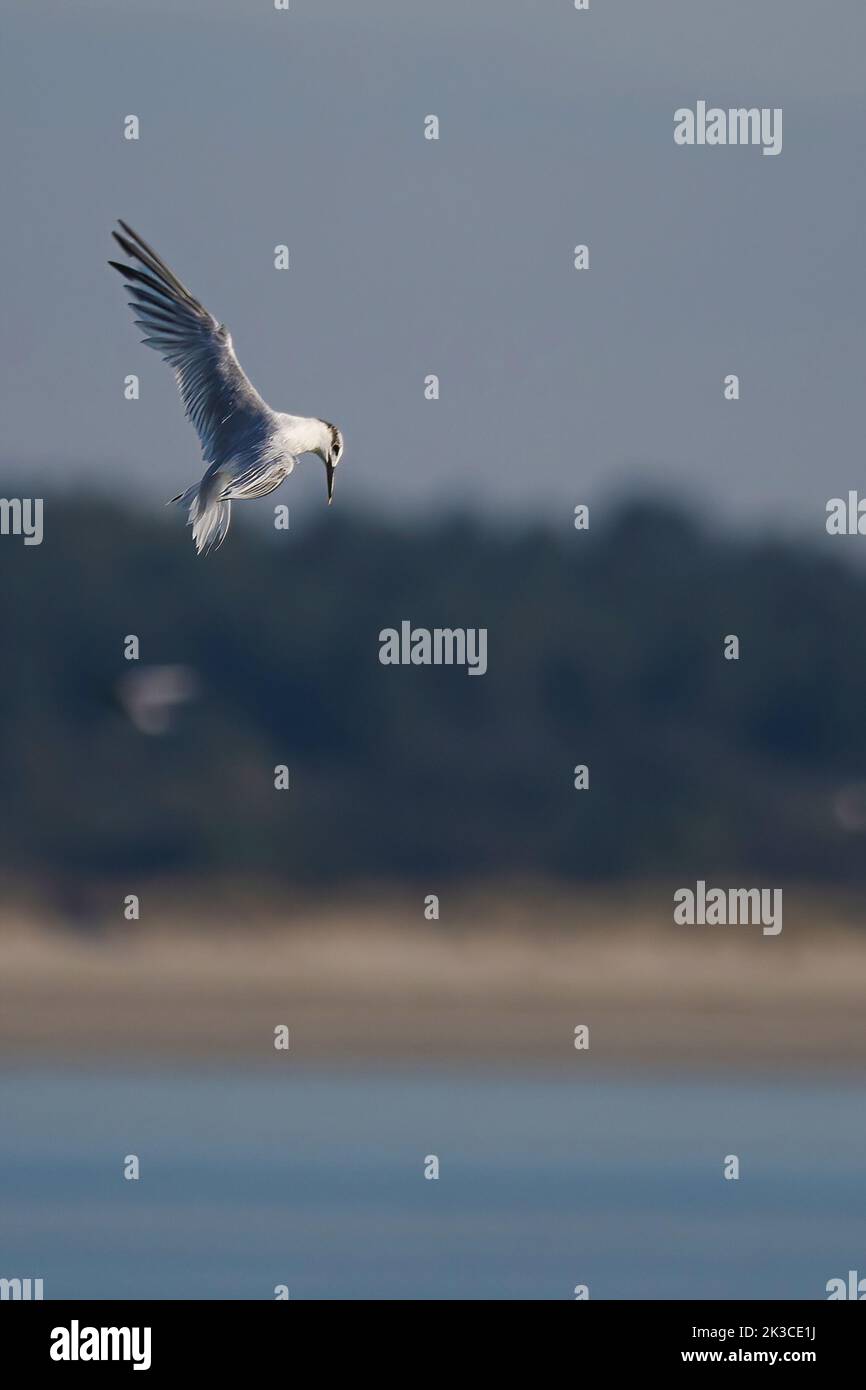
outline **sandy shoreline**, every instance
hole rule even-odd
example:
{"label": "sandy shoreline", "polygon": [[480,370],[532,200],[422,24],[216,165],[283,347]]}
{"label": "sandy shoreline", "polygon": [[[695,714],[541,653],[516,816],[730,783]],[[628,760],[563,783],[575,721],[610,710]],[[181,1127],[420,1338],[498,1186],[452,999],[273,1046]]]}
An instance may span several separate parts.
{"label": "sandy shoreline", "polygon": [[[181,1060],[273,1064],[275,1026],[285,1023],[291,1030],[291,1058],[300,1064],[338,1066],[451,1066],[637,1068],[859,1073],[866,1061],[866,939],[844,912],[802,899],[778,938],[766,938],[754,927],[674,927],[638,897],[528,894],[495,901],[488,895],[466,895],[435,923],[426,922],[417,898],[296,907],[289,915],[224,899],[219,920],[197,921],[166,899],[137,922],[113,920],[89,934],[19,911],[0,918],[0,1065]],[[588,1024],[590,1050],[575,1052],[574,1029]]]}

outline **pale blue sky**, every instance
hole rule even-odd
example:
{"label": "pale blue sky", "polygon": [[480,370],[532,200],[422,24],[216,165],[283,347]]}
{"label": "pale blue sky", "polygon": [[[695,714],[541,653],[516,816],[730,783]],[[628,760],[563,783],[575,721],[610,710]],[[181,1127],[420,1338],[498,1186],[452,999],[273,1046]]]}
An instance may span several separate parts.
{"label": "pale blue sky", "polygon": [[[825,499],[862,483],[866,88],[866,9],[861,0],[717,0],[596,0],[584,15],[567,0],[293,0],[289,14],[274,13],[270,0],[86,0],[85,4],[7,2],[0,86],[4,155],[2,404],[4,465],[38,489],[58,476],[88,476],[157,505],[200,473],[199,452],[164,363],[139,344],[119,283],[106,266],[114,217],[130,220],[232,332],[241,362],[272,406],[336,420],[348,440],[337,496],[401,510],[471,504],[563,521],[577,500],[601,504],[636,481],[702,504],[720,518],[822,530]],[[673,143],[673,110],[697,101],[784,108],[784,151],[773,160],[754,149],[679,149]],[[279,496],[302,508],[322,502],[321,467],[314,461]],[[722,401],[722,377],[739,371],[743,396],[736,406]],[[133,111],[143,122],[138,144],[122,140],[122,118]],[[572,246],[590,243],[591,271],[572,270]],[[293,269],[273,271],[272,247],[287,241]],[[139,373],[143,399],[123,402],[125,373]],[[423,400],[426,373],[441,375],[442,400]],[[423,140],[423,117],[440,116],[441,141]]]}

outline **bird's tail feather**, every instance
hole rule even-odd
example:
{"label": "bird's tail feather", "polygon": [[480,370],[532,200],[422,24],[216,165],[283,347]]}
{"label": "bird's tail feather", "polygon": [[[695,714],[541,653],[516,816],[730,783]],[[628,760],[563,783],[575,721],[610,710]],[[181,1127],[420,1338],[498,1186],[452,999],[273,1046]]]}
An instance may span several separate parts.
{"label": "bird's tail feather", "polygon": [[199,484],[195,484],[170,500],[173,502],[188,506],[188,523],[193,529],[193,537],[198,554],[206,553],[222,544],[229,529],[231,513],[231,505],[230,501],[203,495]]}

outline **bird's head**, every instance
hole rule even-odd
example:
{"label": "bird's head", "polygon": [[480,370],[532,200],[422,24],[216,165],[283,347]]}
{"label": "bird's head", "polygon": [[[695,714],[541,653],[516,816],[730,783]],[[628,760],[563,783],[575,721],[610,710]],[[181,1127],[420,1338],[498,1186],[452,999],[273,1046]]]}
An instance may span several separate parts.
{"label": "bird's head", "polygon": [[326,467],[328,503],[332,502],[334,483],[334,473],[343,453],[344,443],[342,434],[338,427],[328,422],[322,421],[325,431],[325,439],[321,448],[316,450],[322,459]]}

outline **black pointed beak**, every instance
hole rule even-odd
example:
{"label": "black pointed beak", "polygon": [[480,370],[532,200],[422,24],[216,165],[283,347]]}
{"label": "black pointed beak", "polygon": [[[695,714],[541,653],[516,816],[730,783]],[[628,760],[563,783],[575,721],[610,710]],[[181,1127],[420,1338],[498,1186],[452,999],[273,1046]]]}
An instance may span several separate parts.
{"label": "black pointed beak", "polygon": [[325,461],[327,481],[327,497],[329,506],[333,497],[334,483],[335,465],[329,460]]}

